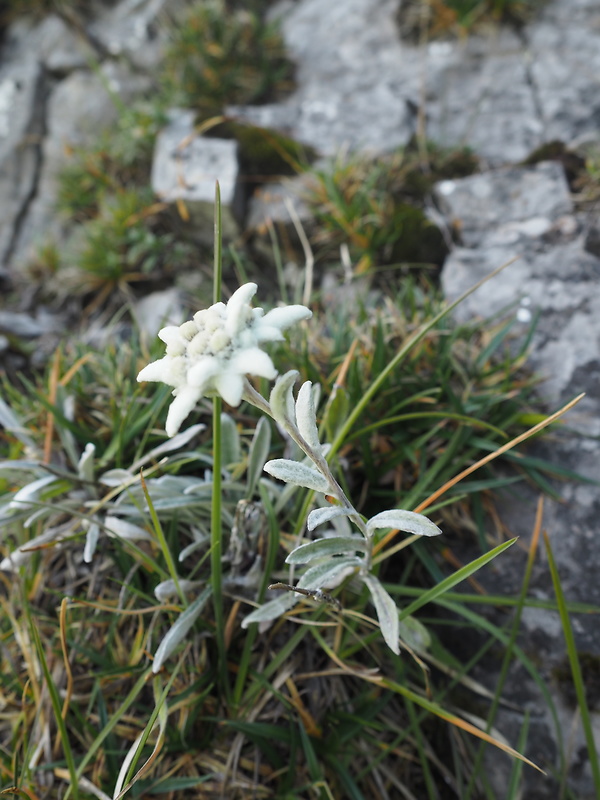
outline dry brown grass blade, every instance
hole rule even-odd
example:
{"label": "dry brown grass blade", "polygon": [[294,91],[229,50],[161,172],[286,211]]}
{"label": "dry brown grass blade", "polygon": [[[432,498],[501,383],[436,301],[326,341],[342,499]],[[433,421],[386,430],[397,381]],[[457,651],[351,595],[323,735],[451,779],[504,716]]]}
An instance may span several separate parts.
{"label": "dry brown grass blade", "polygon": [[[468,722],[438,706],[433,712],[440,718],[476,737],[501,750],[512,757],[516,758],[535,769],[540,773],[545,774],[545,772],[533,762],[508,745],[501,742],[474,725]],[[392,681],[384,677],[376,678],[371,678],[367,676],[362,676],[364,680],[394,691],[405,688],[399,686]]]}
{"label": "dry brown grass blade", "polygon": [[359,671],[352,667],[346,665],[325,643],[321,642],[323,648],[329,657],[347,674],[384,688],[413,700],[427,710],[445,721],[498,748],[509,755],[520,760],[544,774],[546,773],[533,762],[508,745],[496,739],[479,728],[444,709],[433,702],[417,696],[415,692],[381,675],[375,675],[366,671]]}
{"label": "dry brown grass blade", "polygon": [[236,621],[239,610],[241,606],[241,600],[235,600],[233,604],[225,625],[224,637],[225,643],[225,649],[229,650],[232,638],[236,628]]}
{"label": "dry brown grass blade", "polygon": [[528,560],[532,563],[535,558],[538,548],[539,541],[542,529],[544,503],[544,499],[542,495],[539,496],[537,505],[534,526],[531,543],[530,543]]}
{"label": "dry brown grass blade", "polygon": [[78,371],[82,366],[93,358],[93,352],[88,352],[78,359],[74,363],[60,380],[59,382],[62,387],[67,386],[71,379]]}
{"label": "dry brown grass blade", "polygon": [[[13,786],[0,790],[0,795],[13,795],[22,796],[31,800],[40,800],[39,796],[29,789],[22,787]],[[65,771],[68,776],[68,772],[65,769]]]}
{"label": "dry brown grass blade", "polygon": [[[586,394],[581,393],[552,415],[500,447],[461,472],[433,493],[415,508],[414,512],[421,513],[431,505],[451,488],[478,469],[542,430],[557,420],[578,403]],[[397,534],[399,530],[392,530],[376,545],[373,552],[375,554],[382,550]]]}
{"label": "dry brown grass blade", "polygon": [[[53,358],[50,372],[49,381],[48,400],[51,405],[55,405],[59,378],[61,356],[61,349],[57,348]],[[54,415],[52,411],[48,411],[46,428],[44,440],[43,462],[49,465],[52,455],[52,441],[54,433]]]}
{"label": "dry brown grass blade", "polygon": [[292,678],[290,676],[286,681],[286,686],[290,694],[289,701],[296,710],[308,735],[317,738],[322,738],[322,730],[314,718],[305,705]]}
{"label": "dry brown grass blade", "polygon": [[98,610],[105,611],[122,615],[138,616],[151,613],[170,611],[180,612],[180,607],[176,605],[163,604],[140,609],[128,609],[122,608],[117,604],[113,605],[96,602],[79,600],[73,601],[73,605],[89,607]]}

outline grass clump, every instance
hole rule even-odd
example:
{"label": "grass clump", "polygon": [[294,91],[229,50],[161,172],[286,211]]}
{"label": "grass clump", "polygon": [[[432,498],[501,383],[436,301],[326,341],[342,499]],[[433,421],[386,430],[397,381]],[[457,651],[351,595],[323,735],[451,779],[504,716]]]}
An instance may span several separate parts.
{"label": "grass clump", "polygon": [[94,295],[94,307],[102,306],[107,300],[129,294],[131,285],[140,282],[159,281],[171,274],[176,264],[180,266],[191,261],[191,248],[177,238],[165,214],[165,204],[155,203],[151,190],[127,189],[106,196],[102,199],[96,216],[81,227],[71,245],[72,250],[63,261],[63,267],[69,271],[64,278],[69,287],[84,295]]}
{"label": "grass clump", "polygon": [[82,148],[72,151],[70,155],[71,161],[60,173],[57,200],[58,210],[68,219],[79,222],[91,219],[99,213],[100,204],[106,194],[138,186],[147,187],[149,183],[153,148],[156,135],[166,122],[166,115],[162,104],[142,100],[134,103],[129,109],[119,103],[119,115],[114,128],[101,134],[98,143],[92,147]]}
{"label": "grass clump", "polygon": [[316,171],[316,184],[308,199],[315,213],[318,229],[312,241],[326,253],[337,252],[341,244],[348,243],[356,274],[381,266],[404,264],[440,267],[447,253],[447,244],[441,231],[425,214],[425,202],[435,181],[452,177],[460,177],[473,173],[477,167],[477,158],[467,150],[447,151],[430,144],[422,155],[414,145],[389,156],[373,159],[357,156],[336,161],[331,168]]}
{"label": "grass clump", "polygon": [[397,15],[397,21],[402,37],[411,41],[419,41],[423,38],[435,38],[457,32],[464,34],[482,27],[500,23],[521,26],[529,20],[545,0],[409,0],[402,3]]}
{"label": "grass clump", "polygon": [[219,0],[194,4],[172,32],[172,42],[164,60],[165,77],[164,88],[173,104],[197,109],[200,116],[206,118],[221,113],[226,105],[263,103],[272,100],[283,92],[289,91],[292,85],[293,68],[286,56],[283,41],[275,23],[266,23],[258,13],[248,9],[229,9]]}

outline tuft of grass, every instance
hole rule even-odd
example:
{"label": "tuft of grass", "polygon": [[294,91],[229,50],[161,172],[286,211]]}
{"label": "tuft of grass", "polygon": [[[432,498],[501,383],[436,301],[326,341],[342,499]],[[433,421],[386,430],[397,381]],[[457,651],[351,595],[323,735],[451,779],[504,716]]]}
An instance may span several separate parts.
{"label": "tuft of grass", "polygon": [[402,37],[412,41],[419,41],[423,38],[435,38],[457,32],[464,34],[490,24],[508,24],[521,26],[529,21],[545,0],[409,0],[402,5],[397,14],[397,20]]}
{"label": "tuft of grass", "polygon": [[77,149],[70,153],[71,160],[60,174],[57,201],[58,210],[69,219],[79,222],[94,218],[100,211],[101,203],[106,195],[121,190],[149,186],[152,152],[156,135],[167,119],[161,103],[141,100],[128,107],[121,108],[115,128],[101,134],[97,143],[94,147]]}
{"label": "tuft of grass", "polygon": [[361,156],[338,159],[332,166],[315,171],[316,181],[308,199],[316,217],[317,231],[312,240],[324,259],[345,243],[349,246],[355,272],[360,273],[376,267],[402,264],[440,267],[447,253],[447,245],[442,233],[424,212],[425,201],[436,180],[467,175],[476,172],[478,161],[469,150],[447,151],[429,143],[421,150],[414,144],[391,155],[374,159]]}
{"label": "tuft of grass", "polygon": [[195,3],[173,29],[171,45],[167,51],[164,66],[165,71],[164,90],[169,96],[172,104],[195,108],[204,119],[221,112],[227,104],[253,104],[270,101],[293,87],[293,67],[286,55],[283,41],[276,24],[265,22],[259,14],[249,9],[227,9],[222,1]]}
{"label": "tuft of grass", "polygon": [[102,306],[110,297],[129,295],[131,285],[143,281],[157,280],[172,272],[175,264],[180,266],[191,261],[191,247],[178,240],[164,216],[165,205],[156,202],[150,189],[125,189],[106,196],[102,199],[97,216],[83,224],[79,229],[70,253],[64,260],[65,267],[70,268],[68,276],[68,286],[83,295],[93,295],[94,307]]}

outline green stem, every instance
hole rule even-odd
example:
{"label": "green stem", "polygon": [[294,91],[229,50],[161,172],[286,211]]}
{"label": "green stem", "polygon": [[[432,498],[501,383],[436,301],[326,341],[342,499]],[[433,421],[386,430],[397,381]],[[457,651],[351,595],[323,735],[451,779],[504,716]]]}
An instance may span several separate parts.
{"label": "green stem", "polygon": [[[222,399],[216,396],[213,400],[213,474],[211,516],[211,580],[218,655],[218,675],[227,695],[228,691],[225,640],[224,633],[225,629],[222,592],[222,467],[221,427]],[[215,219],[213,300],[215,304],[220,301],[222,277],[222,249],[220,189],[217,181],[215,191]]]}
{"label": "green stem", "polygon": [[214,234],[214,266],[213,289],[213,303],[218,303],[221,299],[222,275],[222,217],[220,187],[217,180],[215,188]]}

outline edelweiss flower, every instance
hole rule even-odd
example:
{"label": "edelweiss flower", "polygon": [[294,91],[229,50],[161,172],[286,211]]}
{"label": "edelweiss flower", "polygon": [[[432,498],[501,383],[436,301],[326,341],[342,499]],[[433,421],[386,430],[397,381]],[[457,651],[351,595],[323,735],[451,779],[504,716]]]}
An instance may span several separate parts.
{"label": "edelweiss flower", "polygon": [[283,340],[282,331],[295,323],[312,315],[309,309],[301,305],[292,305],[274,309],[265,314],[262,308],[252,308],[249,302],[256,292],[257,284],[247,283],[237,289],[226,304],[220,302],[196,313],[192,319],[179,326],[168,326],[159,331],[158,336],[167,345],[165,357],[146,366],[137,377],[137,381],[159,381],[174,387],[173,394],[175,398],[170,407],[165,427],[168,435],[173,436],[201,397],[219,394],[229,405],[238,406],[242,398],[245,375],[250,374],[272,379],[278,374],[270,357],[260,347],[262,343]]}

